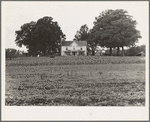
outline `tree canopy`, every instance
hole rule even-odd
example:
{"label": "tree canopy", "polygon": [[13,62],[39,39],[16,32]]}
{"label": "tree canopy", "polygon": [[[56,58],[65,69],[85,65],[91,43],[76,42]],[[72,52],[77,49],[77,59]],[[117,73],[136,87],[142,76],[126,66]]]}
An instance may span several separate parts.
{"label": "tree canopy", "polygon": [[85,24],[80,27],[80,30],[77,31],[75,36],[74,40],[80,41],[81,40],[87,40],[89,35],[89,30],[87,25]]}
{"label": "tree canopy", "polygon": [[131,18],[133,17],[129,15],[128,16],[128,12],[122,9],[118,9],[116,10],[107,10],[102,12],[99,16],[95,18],[94,25],[94,26],[92,29],[93,37],[91,41],[91,42],[96,43],[103,47],[111,48],[112,50],[112,47],[121,47],[123,48],[125,46],[134,46],[137,41],[138,43],[138,39],[141,38],[140,33],[136,28],[137,22]]}
{"label": "tree canopy", "polygon": [[5,48],[6,59],[10,59],[10,60],[14,58],[16,58],[20,56],[22,56],[22,52],[18,50],[11,48],[7,48],[6,50]]}
{"label": "tree canopy", "polygon": [[87,46],[88,55],[91,51],[92,52],[93,56],[96,48],[97,43],[94,43],[94,41],[90,41],[93,39],[93,34],[91,30],[90,31],[88,27],[85,23],[84,25],[82,25],[78,31],[76,33],[74,40],[81,41],[85,40],[85,42],[86,40],[88,45]]}
{"label": "tree canopy", "polygon": [[29,48],[27,47],[33,43],[33,33],[32,32],[35,26],[36,22],[31,21],[30,23],[27,23],[21,26],[20,30],[16,31],[15,32],[16,36],[16,40],[15,41],[17,45],[17,46],[22,47],[22,45],[27,46],[25,47]]}
{"label": "tree canopy", "polygon": [[29,53],[33,55],[38,55],[36,54],[43,53],[41,54],[46,55],[46,53],[51,53],[60,52],[60,47],[61,39],[65,38],[65,36],[62,31],[60,27],[57,22],[51,21],[54,19],[51,17],[47,17],[47,16],[40,19],[36,22],[32,22],[24,24],[19,31],[16,31],[16,39],[15,41],[17,45],[21,47],[23,45],[25,45],[28,49]]}

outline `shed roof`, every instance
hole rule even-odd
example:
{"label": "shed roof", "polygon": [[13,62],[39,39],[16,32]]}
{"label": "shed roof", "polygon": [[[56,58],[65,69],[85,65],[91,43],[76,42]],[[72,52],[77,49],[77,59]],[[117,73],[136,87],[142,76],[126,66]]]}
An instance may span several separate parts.
{"label": "shed roof", "polygon": [[62,41],[62,46],[69,46],[74,42],[75,42],[79,45],[77,46],[87,46],[87,41]]}

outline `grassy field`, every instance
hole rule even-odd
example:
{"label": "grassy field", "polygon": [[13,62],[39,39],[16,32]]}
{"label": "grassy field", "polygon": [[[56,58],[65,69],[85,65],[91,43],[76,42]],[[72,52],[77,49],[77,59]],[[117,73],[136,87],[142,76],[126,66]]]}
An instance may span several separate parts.
{"label": "grassy field", "polygon": [[73,65],[77,64],[75,65],[92,64],[94,65],[99,64],[130,64],[128,63],[132,64],[136,63],[137,64],[141,63],[145,63],[145,60],[141,60],[144,58],[138,57],[134,57],[136,56],[130,57],[126,57],[128,56],[122,57],[106,56],[102,57],[104,56],[67,56],[69,57],[65,56],[59,56],[54,58],[42,57],[27,57],[19,58],[12,60],[7,60],[6,65],[7,66],[32,66],[43,65],[41,66],[46,65]]}
{"label": "grassy field", "polygon": [[11,60],[6,60],[6,95],[5,104],[9,106],[32,106],[30,105],[39,106],[101,106],[145,106],[145,59],[141,57],[112,57],[86,56],[81,57],[57,57],[53,58],[43,57],[38,58],[36,57],[30,57]]}

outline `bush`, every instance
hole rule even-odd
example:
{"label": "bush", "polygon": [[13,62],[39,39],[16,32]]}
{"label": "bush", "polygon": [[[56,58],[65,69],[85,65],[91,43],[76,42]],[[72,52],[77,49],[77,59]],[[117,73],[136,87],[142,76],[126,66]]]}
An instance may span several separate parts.
{"label": "bush", "polygon": [[128,56],[135,56],[141,53],[142,51],[145,55],[145,45],[141,45],[143,46],[138,46],[132,47],[125,51],[125,55]]}
{"label": "bush", "polygon": [[6,59],[11,59],[9,60],[22,56],[21,52],[18,50],[11,48],[9,48],[5,50],[6,55]]}
{"label": "bush", "polygon": [[50,58],[55,58],[55,55],[50,55]]}

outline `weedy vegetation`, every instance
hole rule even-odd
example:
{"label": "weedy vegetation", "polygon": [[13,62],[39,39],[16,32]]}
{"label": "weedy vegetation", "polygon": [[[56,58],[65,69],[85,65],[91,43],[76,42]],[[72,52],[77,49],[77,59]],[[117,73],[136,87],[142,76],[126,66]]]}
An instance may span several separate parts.
{"label": "weedy vegetation", "polygon": [[89,56],[61,57],[59,56],[54,58],[42,57],[29,57],[17,58],[13,60],[6,60],[6,79],[5,83],[6,87],[5,98],[5,105],[10,106],[144,106],[145,104],[145,59],[140,57],[113,57],[109,56],[104,57],[96,56]]}

